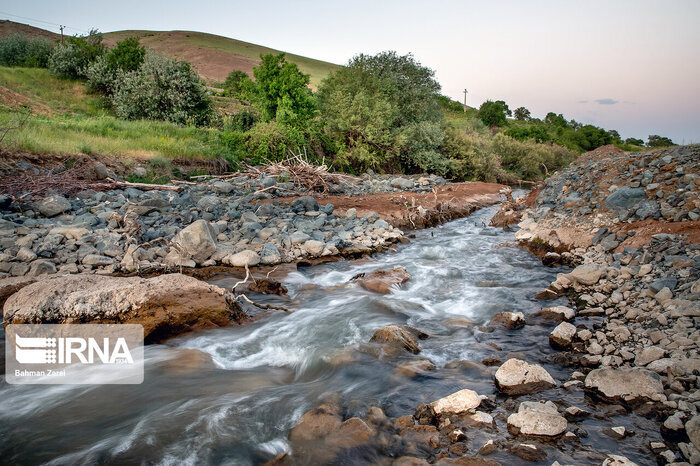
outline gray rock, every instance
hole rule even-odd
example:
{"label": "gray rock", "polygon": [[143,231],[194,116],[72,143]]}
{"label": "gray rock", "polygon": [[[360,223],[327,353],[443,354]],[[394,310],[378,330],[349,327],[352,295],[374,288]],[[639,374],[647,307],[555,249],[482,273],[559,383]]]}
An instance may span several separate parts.
{"label": "gray rock", "polygon": [[658,374],[642,368],[604,368],[592,370],[585,378],[585,388],[607,401],[618,402],[622,401],[632,404],[655,399],[664,393],[662,382]]}
{"label": "gray rock", "polygon": [[317,201],[313,197],[309,196],[301,196],[292,202],[291,207],[295,212],[304,212],[319,211],[319,205]]}
{"label": "gray rock", "polygon": [[16,259],[23,262],[30,262],[34,261],[37,257],[36,253],[30,249],[26,247],[21,247],[17,253],[16,255]]}
{"label": "gray rock", "polygon": [[670,290],[674,290],[678,282],[676,278],[672,277],[664,277],[659,279],[658,279],[649,284],[649,289],[656,293],[660,292],[663,288],[667,288]]}
{"label": "gray rock", "polygon": [[630,210],[636,210],[641,203],[647,199],[645,190],[642,188],[633,188],[626,186],[619,189],[607,196],[604,202],[605,206],[610,210],[614,210],[620,213],[626,212]]}
{"label": "gray rock", "polygon": [[220,205],[220,200],[217,196],[213,195],[208,195],[203,197],[197,202],[197,206],[204,211],[211,212],[215,209]]}
{"label": "gray rock", "polygon": [[313,239],[307,241],[301,246],[303,250],[312,256],[317,256],[321,255],[325,247],[325,243]]}
{"label": "gray rock", "polygon": [[193,223],[179,232],[172,241],[184,253],[188,255],[197,263],[201,263],[207,260],[216,250],[216,232],[207,220],[198,220]]}
{"label": "gray rock", "polygon": [[233,184],[223,181],[215,181],[212,186],[215,192],[221,194],[227,194],[234,190],[235,188]]}
{"label": "gray rock", "polygon": [[696,415],[686,422],[685,427],[686,432],[690,440],[696,449],[700,449],[700,415]]}
{"label": "gray rock", "polygon": [[224,258],[223,262],[229,265],[236,267],[254,266],[259,264],[261,260],[259,255],[255,252],[250,250],[245,250],[235,254],[231,255]]}
{"label": "gray rock", "polygon": [[638,353],[635,359],[635,365],[640,366],[645,366],[652,362],[660,359],[664,357],[666,352],[664,349],[658,346],[648,346],[650,347],[645,347],[642,351]]}
{"label": "gray rock", "polygon": [[109,257],[96,254],[89,254],[83,257],[82,262],[84,265],[99,266],[106,266],[114,264],[114,259]]}
{"label": "gray rock", "polygon": [[51,195],[33,204],[34,209],[38,210],[44,217],[53,217],[58,215],[71,209],[71,204],[65,197],[58,195]]}
{"label": "gray rock", "polygon": [[598,282],[605,272],[605,267],[594,263],[591,263],[578,266],[566,276],[580,284],[587,286],[592,286]]}
{"label": "gray rock", "polygon": [[30,269],[26,274],[31,277],[35,277],[40,275],[49,274],[56,274],[56,269],[55,265],[51,262],[47,260],[42,259],[38,259],[31,263]]}
{"label": "gray rock", "polygon": [[400,178],[394,178],[390,181],[390,185],[394,188],[405,190],[412,189],[414,186],[414,181],[410,180],[398,177]]}
{"label": "gray rock", "polygon": [[278,249],[274,244],[270,243],[266,243],[261,251],[260,260],[262,264],[270,265],[271,264],[277,264],[281,262],[281,255]]}
{"label": "gray rock", "polygon": [[132,175],[136,176],[137,177],[144,177],[147,175],[147,171],[144,167],[138,166],[132,170]]}

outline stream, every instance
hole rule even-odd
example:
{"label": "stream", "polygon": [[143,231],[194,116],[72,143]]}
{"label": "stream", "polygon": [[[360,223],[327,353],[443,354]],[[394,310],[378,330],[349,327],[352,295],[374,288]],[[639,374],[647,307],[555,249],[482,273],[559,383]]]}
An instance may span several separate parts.
{"label": "stream", "polygon": [[[304,413],[330,398],[339,401],[345,418],[364,415],[371,406],[380,406],[390,418],[412,414],[420,403],[429,402],[466,387],[485,395],[496,394],[491,367],[454,361],[476,361],[494,357],[505,361],[510,353],[543,365],[562,384],[574,369],[554,365],[548,356],[555,352],[546,343],[551,328],[530,325],[521,331],[483,332],[479,327],[500,311],[521,311],[528,315],[544,306],[531,298],[554,279],[563,269],[544,267],[536,257],[514,245],[514,234],[486,226],[497,206],[437,227],[416,232],[410,243],[398,245],[397,250],[356,261],[343,261],[302,268],[284,277],[283,284],[289,288],[289,298],[257,295],[252,299],[293,309],[295,313],[267,312],[248,325],[197,332],[145,348],[145,381],[142,385],[26,386],[0,385],[0,455],[3,464],[29,464],[260,464],[289,449],[288,434]],[[644,464],[656,464],[639,453],[641,446],[659,435],[646,419],[631,414],[621,419],[638,434],[623,445],[599,433],[603,426],[620,425],[611,414],[585,400],[582,391],[556,390],[518,399],[558,399],[602,414],[577,424],[588,431],[577,447],[546,447],[550,457],[543,464],[554,461],[586,463],[575,451],[599,451],[612,451]],[[420,343],[423,351],[417,356],[407,353],[399,357],[387,357],[369,341],[376,329],[389,324],[408,324],[431,335]],[[347,282],[358,273],[404,266],[413,278],[389,295],[379,295]],[[437,369],[409,377],[396,367],[417,357],[430,359]],[[491,435],[486,431],[469,435],[473,453]],[[238,280],[221,275],[209,281],[228,288]],[[503,452],[490,456],[507,464],[519,459]],[[502,433],[505,421],[493,413]]]}

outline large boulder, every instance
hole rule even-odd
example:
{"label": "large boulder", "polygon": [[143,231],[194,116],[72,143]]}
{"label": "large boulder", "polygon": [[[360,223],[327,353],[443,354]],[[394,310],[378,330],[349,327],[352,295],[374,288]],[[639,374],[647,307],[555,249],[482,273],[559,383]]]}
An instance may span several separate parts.
{"label": "large boulder", "polygon": [[658,399],[664,392],[662,381],[659,375],[646,369],[640,368],[603,368],[593,370],[586,376],[585,387],[589,392],[606,401],[615,402],[623,402],[631,404],[635,404],[650,400]]}
{"label": "large boulder", "polygon": [[700,450],[700,415],[695,415],[689,420],[685,424],[685,429],[688,436],[695,448]]}
{"label": "large boulder", "polygon": [[559,414],[556,405],[550,401],[545,402],[524,402],[520,404],[518,412],[510,415],[507,420],[508,429],[511,434],[516,435],[526,435],[552,437],[560,435],[566,430],[568,424],[565,418]]}
{"label": "large boulder", "polygon": [[58,195],[52,195],[34,203],[33,207],[46,217],[53,217],[58,215],[71,209],[71,204],[65,197]]}
{"label": "large boulder", "polygon": [[179,232],[177,234],[173,240],[174,245],[196,262],[200,264],[207,260],[216,250],[216,232],[209,222],[205,220],[197,220]]}
{"label": "large boulder", "polygon": [[475,391],[467,389],[463,389],[448,396],[437,400],[429,404],[436,415],[453,414],[459,414],[475,410],[481,404],[481,397]]}
{"label": "large boulder", "polygon": [[230,255],[224,258],[223,262],[229,265],[236,267],[244,267],[248,266],[250,267],[255,266],[259,264],[261,260],[260,256],[256,252],[249,250],[245,250],[238,253]]}
{"label": "large boulder", "polygon": [[534,318],[538,318],[546,321],[555,323],[565,321],[570,321],[574,319],[576,315],[576,311],[571,308],[563,306],[555,306],[551,307],[544,308],[530,315]]}
{"label": "large boulder", "polygon": [[408,281],[411,277],[404,267],[397,267],[389,270],[378,270],[370,273],[357,281],[364,288],[368,290],[383,294],[390,294],[392,286],[398,286]]}
{"label": "large boulder", "polygon": [[571,272],[566,277],[577,283],[586,286],[590,286],[594,285],[598,282],[605,272],[605,267],[600,265],[591,263],[578,266]]}
{"label": "large boulder", "polygon": [[369,342],[376,342],[385,343],[395,347],[402,348],[414,354],[418,354],[421,350],[421,348],[416,337],[411,329],[404,326],[390,325],[376,330]]}
{"label": "large boulder", "polygon": [[309,196],[301,196],[293,201],[291,204],[291,208],[296,212],[302,212],[319,211],[319,205],[317,201],[313,197]]}
{"label": "large boulder", "polygon": [[116,277],[81,274],[54,277],[25,286],[6,300],[4,307],[4,324],[63,324],[106,323],[143,324],[146,342],[156,342],[177,334],[196,329],[229,325],[245,318],[245,314],[233,299],[231,294],[224,289],[181,274],[168,274],[148,279],[137,277]]}
{"label": "large boulder", "polygon": [[546,390],[557,386],[551,375],[542,367],[536,364],[529,364],[526,362],[518,359],[512,358],[499,367],[495,375],[495,381],[496,385],[500,391],[508,395],[520,395],[542,390]]}
{"label": "large boulder", "polygon": [[642,188],[634,188],[627,186],[618,189],[606,197],[604,203],[606,208],[616,211],[621,214],[628,211],[633,211],[637,209],[642,202],[647,200],[646,191]]}
{"label": "large boulder", "polygon": [[0,279],[0,307],[2,307],[7,299],[21,289],[37,281],[38,277],[32,277],[25,276],[21,277],[11,277]]}

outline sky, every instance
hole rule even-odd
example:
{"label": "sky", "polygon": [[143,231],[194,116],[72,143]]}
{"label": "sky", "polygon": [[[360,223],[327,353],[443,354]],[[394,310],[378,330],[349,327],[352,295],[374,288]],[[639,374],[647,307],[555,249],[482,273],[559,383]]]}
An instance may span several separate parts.
{"label": "sky", "polygon": [[629,0],[545,1],[357,0],[342,2],[329,0],[243,1],[122,0],[118,2],[98,0],[7,0],[0,4],[0,17],[56,31],[58,23],[70,26],[66,33],[79,33],[94,27],[104,32],[124,29],[193,30],[217,34],[339,64],[358,54],[394,50],[401,54],[412,53],[418,61],[434,70],[444,94],[462,102],[466,88],[468,105],[477,107],[486,100],[505,100],[512,109],[525,105],[535,117],[543,118],[547,112],[562,113],[568,119],[619,131],[622,136],[646,139],[651,133],[670,137],[677,143],[700,143],[700,0]]}

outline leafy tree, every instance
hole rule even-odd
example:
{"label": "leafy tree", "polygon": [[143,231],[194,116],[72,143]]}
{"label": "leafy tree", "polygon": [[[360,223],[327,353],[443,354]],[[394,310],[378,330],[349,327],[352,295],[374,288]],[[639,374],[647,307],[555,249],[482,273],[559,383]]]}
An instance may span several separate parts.
{"label": "leafy tree", "polygon": [[48,60],[53,48],[53,44],[44,38],[31,38],[20,34],[16,34],[12,36],[0,39],[0,65],[5,66],[37,67],[44,68],[48,66]]}
{"label": "leafy tree", "polygon": [[523,107],[518,107],[514,112],[514,116],[516,120],[525,121],[527,121],[531,119],[531,114],[529,110],[527,108]]}
{"label": "leafy tree", "polygon": [[478,112],[478,117],[486,126],[505,126],[507,122],[506,116],[513,114],[503,100],[495,101],[496,102],[488,100],[481,105]]}
{"label": "leafy tree", "polygon": [[529,139],[533,139],[539,143],[550,141],[550,137],[545,128],[540,125],[530,124],[532,125],[524,125],[512,126],[505,131],[505,134],[517,140],[523,141]]}
{"label": "leafy tree", "polygon": [[614,142],[621,142],[621,138],[619,132],[616,130],[609,130],[608,133],[613,143]]}
{"label": "leafy tree", "polygon": [[251,81],[247,74],[244,72],[239,70],[235,70],[230,72],[223,84],[223,88],[227,96],[239,98],[243,96],[245,90],[249,88]]}
{"label": "leafy tree", "polygon": [[146,119],[163,120],[183,124],[207,125],[212,115],[212,102],[197,74],[192,69],[189,63],[170,59],[149,51],[140,69],[124,74],[117,84],[111,101],[118,116],[128,119]]}
{"label": "leafy tree", "polygon": [[75,36],[67,38],[63,44],[58,44],[53,50],[48,62],[49,71],[56,76],[60,77],[73,79],[85,77],[89,65],[105,53],[105,46],[102,42],[102,35],[96,29],[92,29],[87,36]]}
{"label": "leafy tree", "polygon": [[644,146],[644,142],[642,139],[634,138],[628,138],[625,140],[625,144],[628,144],[638,146]]}
{"label": "leafy tree", "polygon": [[671,139],[667,137],[663,137],[658,135],[649,135],[647,143],[647,146],[652,148],[663,147],[673,146],[675,145]]}
{"label": "leafy tree", "polygon": [[106,58],[107,65],[114,70],[119,69],[126,72],[134,71],[138,69],[145,59],[146,51],[145,46],[140,46],[140,40],[136,37],[129,37],[115,44],[117,45],[107,53]]}
{"label": "leafy tree", "polygon": [[545,116],[544,123],[563,128],[570,127],[569,123],[567,121],[562,114],[555,114],[554,112],[550,112]]}
{"label": "leafy tree", "polygon": [[315,115],[316,107],[309,88],[309,75],[303,74],[294,63],[287,62],[283,53],[278,55],[261,55],[261,63],[254,68],[255,81],[245,93],[254,106],[261,112],[263,122],[275,119],[281,123],[299,127],[303,127]]}
{"label": "leafy tree", "polygon": [[442,113],[438,102],[440,86],[434,78],[434,72],[420,64],[409,54],[401,57],[392,51],[371,56],[362,54],[351,59],[347,65],[331,74],[320,86],[317,96],[321,117],[326,133],[341,146],[340,161],[354,170],[378,169],[393,170],[400,167],[407,171],[423,170],[441,173],[447,170],[446,160],[438,150],[444,136],[442,125]]}

